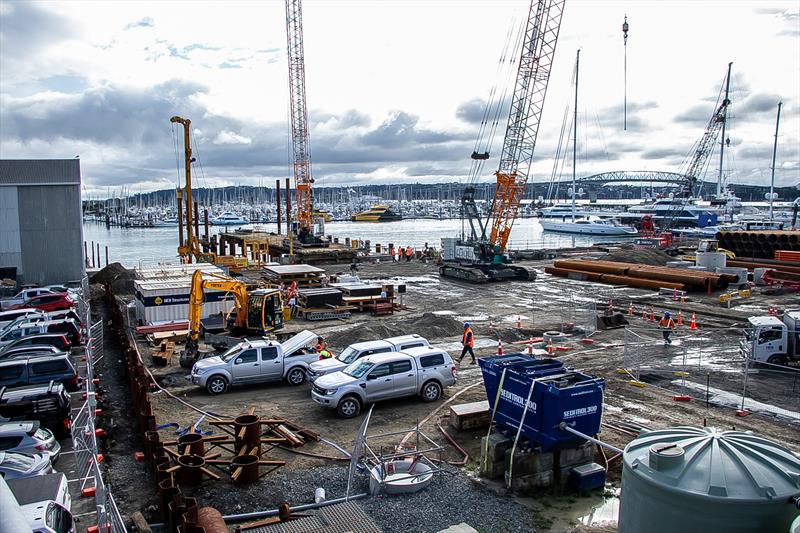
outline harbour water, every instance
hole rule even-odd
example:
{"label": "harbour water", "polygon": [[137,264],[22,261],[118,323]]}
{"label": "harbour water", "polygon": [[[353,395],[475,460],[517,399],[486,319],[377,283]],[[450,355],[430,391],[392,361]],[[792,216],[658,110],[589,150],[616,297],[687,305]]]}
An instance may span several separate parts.
{"label": "harbour water", "polygon": [[[119,262],[128,267],[177,260],[178,227],[137,228],[107,227],[102,223],[86,222],[84,226],[84,241],[100,244],[104,262],[104,247],[108,245],[110,262]],[[459,220],[410,219],[393,222],[377,223],[331,222],[325,225],[326,235],[339,238],[342,243],[347,236],[352,239],[369,240],[373,246],[378,243],[421,248],[426,244],[437,249],[441,247],[441,238],[459,236],[462,231],[469,232],[468,224]],[[603,237],[584,235],[573,235],[544,232],[537,218],[526,218],[515,221],[509,242],[509,249],[549,249],[591,245],[600,242],[614,242],[626,239],[623,237]],[[274,232],[278,229],[276,224],[249,224],[241,227]],[[236,227],[210,227],[211,235],[225,231],[234,231]]]}

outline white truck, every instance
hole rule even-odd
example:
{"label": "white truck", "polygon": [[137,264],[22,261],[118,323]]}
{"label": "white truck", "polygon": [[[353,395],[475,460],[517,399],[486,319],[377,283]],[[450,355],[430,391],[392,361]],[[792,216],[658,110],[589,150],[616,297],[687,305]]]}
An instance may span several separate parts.
{"label": "white truck", "polygon": [[781,320],[778,316],[764,316],[752,317],[748,318],[749,326],[740,344],[742,355],[752,361],[779,365],[796,364],[800,363],[800,310],[786,310]]}
{"label": "white truck", "polygon": [[444,350],[427,347],[418,347],[399,352],[375,354],[358,359],[341,371],[332,373],[317,379],[312,386],[311,397],[318,404],[323,407],[336,410],[338,415],[344,418],[351,418],[357,416],[365,405],[378,401],[416,395],[428,402],[437,401],[441,396],[444,388],[456,383],[456,368],[449,354]]}
{"label": "white truck", "polygon": [[308,373],[309,381],[313,382],[321,376],[340,371],[353,362],[363,357],[379,353],[396,352],[418,347],[430,347],[426,338],[414,334],[373,341],[369,341],[352,344],[335,357],[321,360],[311,364]]}
{"label": "white truck", "polygon": [[305,380],[309,364],[319,359],[319,354],[309,345],[318,339],[316,333],[305,330],[282,343],[270,340],[247,340],[238,344],[221,355],[199,360],[193,365],[190,375],[186,377],[197,385],[204,388],[212,395],[222,394],[232,385],[252,384],[285,380],[292,385],[301,385]]}

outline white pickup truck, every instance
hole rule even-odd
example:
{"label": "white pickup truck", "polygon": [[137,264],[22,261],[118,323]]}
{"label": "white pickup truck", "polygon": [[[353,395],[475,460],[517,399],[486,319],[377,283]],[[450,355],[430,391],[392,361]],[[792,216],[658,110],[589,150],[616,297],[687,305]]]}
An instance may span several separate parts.
{"label": "white pickup truck", "polygon": [[366,404],[381,400],[418,395],[425,401],[431,402],[439,399],[444,388],[456,383],[456,368],[449,354],[444,350],[427,347],[409,348],[402,352],[376,354],[364,357],[353,362],[342,371],[333,373],[319,378],[313,383],[311,396],[316,403],[327,408],[336,409],[338,415],[344,418],[351,418],[358,415]]}
{"label": "white pickup truck", "polygon": [[396,352],[418,347],[430,347],[427,339],[415,334],[393,337],[381,340],[363,342],[352,344],[335,357],[321,360],[311,364],[308,373],[309,381],[313,382],[321,376],[340,371],[353,362],[363,357],[379,353]]}
{"label": "white pickup truck", "polygon": [[317,335],[311,331],[306,330],[281,343],[269,340],[248,340],[238,344],[221,355],[203,359],[195,363],[188,378],[195,384],[204,388],[212,395],[222,394],[232,385],[251,384],[285,380],[292,385],[301,385],[305,380],[308,367],[311,362],[318,360],[319,354],[308,346],[317,340]]}

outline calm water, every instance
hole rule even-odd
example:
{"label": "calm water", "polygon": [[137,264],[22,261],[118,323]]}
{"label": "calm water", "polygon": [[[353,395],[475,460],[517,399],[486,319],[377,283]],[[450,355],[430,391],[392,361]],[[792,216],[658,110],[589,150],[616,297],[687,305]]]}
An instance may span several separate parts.
{"label": "calm water", "polygon": [[[101,255],[107,245],[109,249],[109,261],[122,263],[127,266],[177,260],[178,227],[152,228],[125,228],[115,227],[107,228],[102,224],[87,221],[84,225],[84,240],[101,244]],[[423,247],[425,243],[432,247],[441,248],[441,237],[455,237],[460,235],[463,223],[459,220],[429,220],[418,219],[381,223],[330,222],[325,225],[326,235],[338,237],[342,243],[345,237],[363,240],[370,240],[373,247],[377,243],[384,245],[391,243],[401,246]],[[526,218],[516,221],[512,230],[509,247],[521,249],[559,248],[589,245],[598,242],[621,241],[624,237],[597,237],[544,232],[537,219]],[[276,224],[243,225],[247,228],[261,227],[267,231],[277,231]],[[212,235],[223,231],[233,231],[234,228],[210,227]]]}

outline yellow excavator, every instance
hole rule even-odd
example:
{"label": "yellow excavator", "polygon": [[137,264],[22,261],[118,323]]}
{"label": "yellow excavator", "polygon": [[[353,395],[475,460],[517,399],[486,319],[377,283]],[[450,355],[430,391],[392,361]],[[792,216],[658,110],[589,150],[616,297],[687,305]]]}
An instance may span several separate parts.
{"label": "yellow excavator", "polygon": [[189,301],[189,335],[186,345],[186,350],[181,354],[180,363],[182,367],[190,368],[198,358],[198,350],[201,331],[201,318],[205,289],[223,291],[234,296],[235,310],[228,315],[224,324],[230,335],[234,337],[246,335],[262,335],[283,328],[282,298],[280,289],[259,289],[248,292],[245,282],[214,274],[197,270],[193,273]]}

